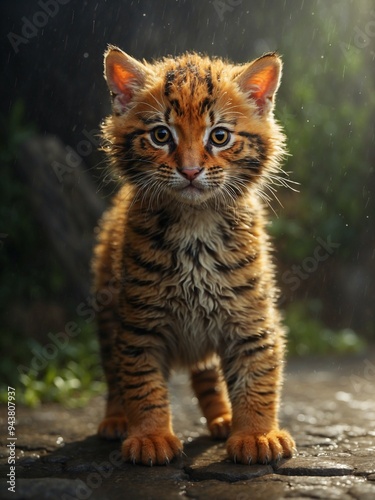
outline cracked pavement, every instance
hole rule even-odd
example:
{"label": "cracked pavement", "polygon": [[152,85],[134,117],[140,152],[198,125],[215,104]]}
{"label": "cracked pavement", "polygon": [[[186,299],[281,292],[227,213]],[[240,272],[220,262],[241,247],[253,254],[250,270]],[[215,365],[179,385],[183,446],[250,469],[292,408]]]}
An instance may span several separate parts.
{"label": "cracked pavement", "polygon": [[362,357],[305,359],[289,361],[285,380],[281,418],[282,425],[289,429],[297,442],[298,452],[294,458],[271,464],[247,466],[234,464],[227,460],[224,443],[211,440],[185,374],[174,374],[171,384],[171,398],[175,431],[184,442],[184,456],[168,466],[146,467],[123,463],[119,451],[120,443],[100,440],[95,434],[104,410],[104,398],[95,398],[87,407],[79,409],[66,409],[60,405],[50,404],[33,409],[16,406],[16,480],[15,493],[8,491],[7,476],[9,472],[6,426],[6,407],[1,407],[0,497],[4,499],[88,499],[97,500],[128,499],[205,499],[226,500],[304,498],[373,500],[375,496],[375,361],[374,351]]}

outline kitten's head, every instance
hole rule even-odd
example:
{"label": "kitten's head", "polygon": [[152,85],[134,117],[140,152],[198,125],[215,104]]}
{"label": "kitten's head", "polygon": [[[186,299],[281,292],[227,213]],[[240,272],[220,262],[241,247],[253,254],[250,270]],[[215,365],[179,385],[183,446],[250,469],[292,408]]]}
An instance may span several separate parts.
{"label": "kitten's head", "polygon": [[276,54],[268,54],[246,65],[236,66],[217,59],[213,60],[194,54],[187,54],[175,59],[167,58],[154,64],[142,63],[132,58],[116,47],[110,47],[105,56],[105,75],[113,100],[113,115],[106,120],[103,129],[109,155],[119,176],[136,188],[141,197],[164,203],[172,200],[191,205],[198,205],[210,201],[228,203],[243,195],[253,188],[261,194],[263,182],[272,179],[283,150],[284,136],[273,118],[274,97],[279,85],[281,73],[281,60]]}

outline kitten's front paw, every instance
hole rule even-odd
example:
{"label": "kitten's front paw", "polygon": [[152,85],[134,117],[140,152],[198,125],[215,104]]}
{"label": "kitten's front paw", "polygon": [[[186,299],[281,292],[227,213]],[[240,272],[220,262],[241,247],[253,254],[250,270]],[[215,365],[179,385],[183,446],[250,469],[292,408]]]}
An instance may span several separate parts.
{"label": "kitten's front paw", "polygon": [[221,416],[214,419],[208,423],[208,427],[211,434],[214,439],[227,439],[230,433],[231,429],[231,425],[232,419],[231,414],[226,414]]}
{"label": "kitten's front paw", "polygon": [[122,452],[124,460],[129,461],[135,464],[140,463],[150,466],[155,465],[166,465],[174,458],[180,455],[182,451],[182,443],[176,436],[170,433],[164,434],[134,435],[128,437],[123,443],[122,448]]}
{"label": "kitten's front paw", "polygon": [[295,445],[294,441],[287,431],[280,430],[273,430],[269,432],[261,434],[250,434],[245,431],[239,431],[234,433],[227,441],[227,451],[230,458],[235,462],[245,464],[251,464],[258,463],[265,464],[283,458],[288,458],[292,456],[295,449]]}
{"label": "kitten's front paw", "polygon": [[126,436],[127,430],[127,423],[126,419],[122,416],[114,416],[110,417],[105,417],[100,424],[98,428],[98,433],[100,437],[111,440],[114,439],[119,439]]}

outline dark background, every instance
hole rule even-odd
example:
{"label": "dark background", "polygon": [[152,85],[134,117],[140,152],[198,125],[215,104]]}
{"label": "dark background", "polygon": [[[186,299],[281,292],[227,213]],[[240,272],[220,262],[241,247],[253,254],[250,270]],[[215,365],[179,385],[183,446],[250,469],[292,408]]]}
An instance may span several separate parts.
{"label": "dark background", "polygon": [[136,58],[151,59],[193,50],[243,63],[270,51],[278,51],[284,59],[284,72],[275,114],[286,130],[290,155],[284,165],[299,192],[280,187],[277,194],[282,206],[273,198],[269,227],[275,242],[281,301],[290,330],[291,354],[343,352],[360,349],[374,339],[375,260],[374,203],[375,172],[374,105],[375,10],[370,0],[288,0],[284,1],[216,0],[104,1],[2,0],[0,10],[2,78],[0,108],[0,278],[1,348],[8,353],[0,368],[6,379],[32,390],[31,378],[20,377],[18,367],[49,342],[48,333],[63,331],[68,321],[77,321],[86,333],[71,343],[50,361],[56,371],[48,375],[43,367],[32,381],[51,379],[74,358],[79,366],[93,345],[94,322],[84,322],[76,310],[83,303],[89,305],[90,274],[89,267],[93,228],[116,187],[106,173],[103,154],[97,151],[99,122],[110,112],[110,101],[102,74],[103,53],[108,43],[115,44]]}

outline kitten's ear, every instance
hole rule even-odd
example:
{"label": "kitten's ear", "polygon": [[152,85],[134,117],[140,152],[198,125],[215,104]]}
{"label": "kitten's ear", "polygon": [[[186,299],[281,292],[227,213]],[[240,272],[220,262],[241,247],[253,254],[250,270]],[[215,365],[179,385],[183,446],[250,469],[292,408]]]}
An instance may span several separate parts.
{"label": "kitten's ear", "polygon": [[274,101],[274,97],[279,86],[281,77],[282,65],[281,59],[275,54],[266,54],[249,64],[236,78],[236,80],[241,90],[247,94],[250,98],[254,100],[259,110],[260,114],[266,115],[272,112]]}
{"label": "kitten's ear", "polygon": [[110,46],[106,52],[104,60],[105,72],[106,81],[113,98],[113,109],[115,113],[122,114],[127,110],[134,94],[136,90],[143,87],[145,83],[147,72],[146,67],[140,62],[126,54],[116,47]]}

